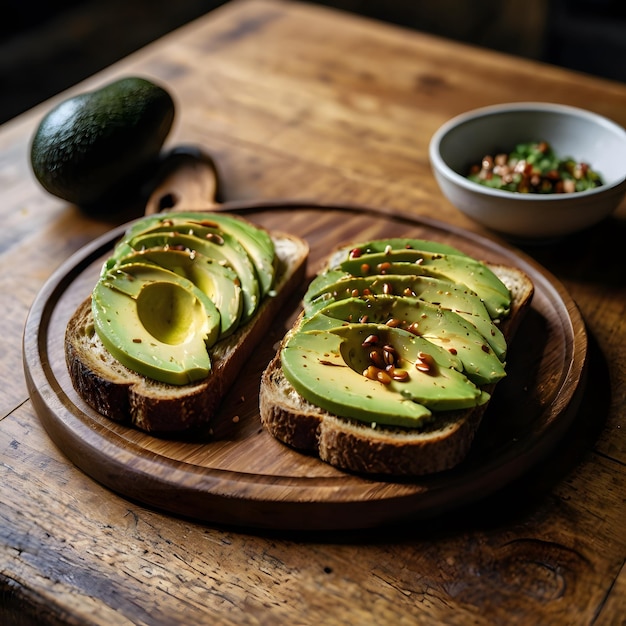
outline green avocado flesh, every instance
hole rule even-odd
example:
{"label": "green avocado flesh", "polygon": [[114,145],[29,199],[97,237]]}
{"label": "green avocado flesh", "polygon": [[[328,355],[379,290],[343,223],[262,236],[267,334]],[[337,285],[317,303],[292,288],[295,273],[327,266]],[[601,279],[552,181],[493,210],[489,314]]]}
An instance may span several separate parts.
{"label": "green avocado flesh", "polygon": [[236,239],[249,255],[256,272],[262,297],[267,295],[272,288],[275,277],[275,253],[274,244],[268,232],[232,215],[221,213],[213,213],[209,215],[199,212],[186,212],[180,211],[165,217],[160,215],[142,220],[129,230],[126,239],[131,239],[147,232],[156,232],[167,230],[203,237],[210,233],[214,233],[218,235],[222,232],[228,237]]}
{"label": "green avocado flesh", "polygon": [[243,308],[243,296],[238,276],[233,269],[201,254],[194,251],[157,248],[149,248],[136,251],[119,260],[117,267],[122,269],[126,264],[139,263],[152,264],[169,270],[189,280],[201,290],[215,304],[220,314],[220,339],[227,337],[237,328],[241,319]]}
{"label": "green avocado flesh", "polygon": [[506,342],[500,330],[491,318],[483,302],[475,293],[463,286],[456,285],[449,281],[426,276],[404,275],[392,275],[360,277],[353,277],[348,273],[335,270],[330,270],[314,278],[304,298],[304,309],[307,315],[311,315],[331,302],[353,297],[370,295],[375,296],[384,295],[407,296],[414,297],[455,313],[474,326],[483,336],[500,359],[504,360],[506,356]]}
{"label": "green avocado flesh", "polygon": [[314,278],[303,299],[304,312],[301,321],[289,334],[281,351],[281,363],[285,377],[299,394],[312,403],[337,415],[376,425],[420,429],[433,422],[441,413],[480,406],[490,399],[485,386],[495,384],[505,376],[506,341],[497,325],[510,312],[511,298],[507,288],[488,267],[450,246],[416,239],[397,238],[366,242],[335,256],[331,268]]}
{"label": "green avocado flesh", "polygon": [[211,365],[207,350],[217,339],[219,332],[220,314],[210,299],[191,282],[167,270],[147,265],[129,264],[114,270],[98,282],[92,294],[92,310],[95,328],[104,345],[115,358],[128,367],[163,382],[180,385],[204,378],[210,373]]}
{"label": "green avocado flesh", "polygon": [[496,317],[508,314],[510,306],[510,295],[508,290],[491,270],[486,265],[467,256],[447,255],[415,249],[403,249],[361,255],[356,258],[349,258],[340,263],[337,268],[356,276],[395,274],[420,274],[441,278],[464,285],[479,295],[491,316]]}
{"label": "green avocado flesh", "polygon": [[[433,411],[453,410],[473,407],[486,401],[489,397],[457,370],[453,368],[445,350],[438,349],[428,342],[397,329],[390,329],[384,326],[377,327],[367,324],[350,324],[325,331],[295,332],[287,341],[282,352],[282,365],[288,380],[299,393],[317,405],[338,415],[372,423],[418,428],[431,420]],[[362,373],[369,364],[369,351],[361,345],[373,330],[377,331],[382,341],[395,347],[399,354],[401,367],[409,374],[406,381],[384,384],[366,377]],[[416,369],[417,354],[426,351],[435,359],[437,364],[432,373],[423,373]]]}
{"label": "green avocado flesh", "polygon": [[[220,220],[212,220],[213,213],[194,213],[198,218],[191,228],[187,219],[174,226],[168,214],[144,218],[133,224],[117,244],[111,255],[103,264],[98,281],[92,293],[92,309],[96,332],[104,345],[118,361],[140,374],[168,384],[181,385],[207,378],[211,371],[210,348],[238,330],[256,314],[263,298],[270,295],[274,280],[276,260],[272,241],[266,231],[233,216],[231,232],[224,231],[217,222],[229,223],[227,215],[220,215]],[[256,264],[248,250],[253,244],[244,245],[243,240],[259,241]],[[270,275],[262,274],[268,292],[263,291],[260,277],[266,267],[271,268]]]}
{"label": "green avocado flesh", "polygon": [[242,288],[243,304],[242,321],[245,322],[252,318],[259,306],[261,297],[260,290],[255,271],[249,258],[242,248],[233,241],[226,245],[191,235],[168,231],[164,232],[151,232],[137,236],[124,243],[124,251],[126,255],[132,250],[137,251],[156,247],[194,251],[225,265],[232,268],[237,274]]}
{"label": "green avocado flesh", "polygon": [[390,238],[386,239],[374,240],[358,243],[350,248],[349,253],[352,257],[355,253],[359,255],[386,252],[392,250],[415,249],[438,254],[451,254],[459,256],[468,256],[458,249],[449,245],[439,242],[421,239],[409,238]]}
{"label": "green avocado flesh", "polygon": [[475,383],[481,385],[493,383],[504,377],[504,366],[487,342],[477,329],[455,313],[411,297],[384,296],[364,298],[352,298],[331,304],[320,310],[319,315],[326,316],[349,322],[367,319],[367,323],[386,324],[392,320],[396,327],[406,330],[439,346],[460,359],[467,377]]}

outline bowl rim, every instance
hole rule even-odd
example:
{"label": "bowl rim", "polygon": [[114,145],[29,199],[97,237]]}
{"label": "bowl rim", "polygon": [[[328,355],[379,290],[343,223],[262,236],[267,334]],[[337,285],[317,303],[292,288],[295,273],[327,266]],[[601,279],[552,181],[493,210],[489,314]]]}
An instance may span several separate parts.
{"label": "bowl rim", "polygon": [[583,191],[553,194],[520,193],[488,187],[472,181],[453,170],[444,160],[440,152],[440,146],[443,139],[453,130],[462,124],[484,117],[496,114],[529,111],[560,113],[588,119],[606,128],[619,135],[626,141],[626,130],[623,126],[604,116],[595,112],[565,104],[546,102],[522,102],[495,104],[469,110],[453,117],[441,125],[432,136],[429,145],[429,155],[432,167],[441,175],[445,177],[450,181],[473,193],[481,193],[498,198],[514,199],[527,202],[539,200],[553,202],[583,198],[603,194],[622,186],[626,186],[626,172],[621,177],[597,187]]}

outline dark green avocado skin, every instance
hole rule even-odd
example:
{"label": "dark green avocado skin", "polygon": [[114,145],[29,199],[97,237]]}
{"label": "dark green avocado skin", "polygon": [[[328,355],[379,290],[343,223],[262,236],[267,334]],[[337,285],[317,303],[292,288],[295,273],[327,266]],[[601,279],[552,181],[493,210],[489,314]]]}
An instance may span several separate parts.
{"label": "dark green avocado skin", "polygon": [[82,207],[93,207],[110,200],[132,181],[137,180],[156,162],[161,148],[172,126],[175,113],[174,101],[166,90],[143,78],[127,77],[109,84],[97,90],[84,93],[63,101],[43,118],[33,138],[31,149],[31,165],[36,178],[49,193]]}

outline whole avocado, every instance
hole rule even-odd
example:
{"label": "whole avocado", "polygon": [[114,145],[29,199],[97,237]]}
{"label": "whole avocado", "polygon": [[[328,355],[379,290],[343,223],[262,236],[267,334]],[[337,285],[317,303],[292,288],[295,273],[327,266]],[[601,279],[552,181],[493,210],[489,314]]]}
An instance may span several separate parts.
{"label": "whole avocado", "polygon": [[61,102],[43,118],[33,138],[31,149],[31,165],[36,178],[49,193],[85,208],[98,206],[112,199],[134,181],[138,181],[156,160],[173,123],[175,111],[173,99],[165,89],[143,78],[129,77],[108,84],[97,90],[80,94]]}

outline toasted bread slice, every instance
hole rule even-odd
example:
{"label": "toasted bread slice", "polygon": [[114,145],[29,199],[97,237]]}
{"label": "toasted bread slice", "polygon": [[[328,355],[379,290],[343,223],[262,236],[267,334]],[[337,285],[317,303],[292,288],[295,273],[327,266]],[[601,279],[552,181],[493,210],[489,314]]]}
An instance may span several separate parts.
{"label": "toasted bread slice", "polygon": [[305,241],[287,234],[272,233],[278,264],[275,284],[272,293],[264,299],[254,317],[230,336],[211,347],[212,372],[207,378],[198,382],[180,386],[161,383],[141,375],[125,367],[106,350],[95,331],[91,309],[91,297],[84,301],[71,318],[66,328],[65,343],[66,361],[72,383],[78,393],[93,409],[112,420],[130,424],[144,431],[162,434],[179,432],[206,426],[210,421],[225,394],[236,379],[237,375],[269,328],[282,305],[304,279],[309,249]]}
{"label": "toasted bread slice", "polygon": [[[286,379],[282,370],[279,351],[263,373],[260,391],[260,414],[263,425],[275,438],[300,451],[317,455],[324,461],[341,469],[360,473],[405,476],[415,476],[439,472],[452,468],[464,459],[470,448],[487,406],[486,404],[469,410],[438,413],[436,420],[421,429],[412,429],[376,426],[334,415],[310,403],[299,394]],[[510,315],[501,323],[502,330],[509,343],[532,299],[534,287],[529,277],[517,268],[489,265],[511,292],[512,300]]]}

